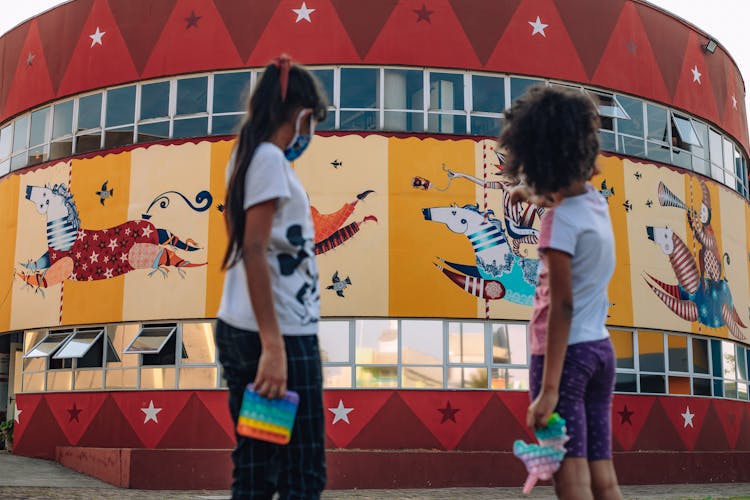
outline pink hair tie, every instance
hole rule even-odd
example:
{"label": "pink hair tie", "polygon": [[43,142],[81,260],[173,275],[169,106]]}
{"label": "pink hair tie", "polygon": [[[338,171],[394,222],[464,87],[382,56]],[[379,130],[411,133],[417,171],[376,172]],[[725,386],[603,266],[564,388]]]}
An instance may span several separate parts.
{"label": "pink hair tie", "polygon": [[285,102],[287,93],[289,78],[289,74],[292,63],[290,56],[286,54],[282,54],[271,62],[280,72],[280,76],[281,98],[282,102]]}

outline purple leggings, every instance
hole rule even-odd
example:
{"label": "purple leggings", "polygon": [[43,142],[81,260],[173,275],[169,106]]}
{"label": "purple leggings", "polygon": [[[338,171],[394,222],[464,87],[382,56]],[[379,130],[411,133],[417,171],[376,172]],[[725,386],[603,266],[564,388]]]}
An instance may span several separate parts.
{"label": "purple leggings", "polygon": [[[615,377],[615,357],[610,338],[600,340],[568,345],[560,383],[559,400],[556,410],[566,421],[567,432],[570,438],[566,446],[566,457],[577,457],[586,458],[590,461],[612,459],[611,424],[611,411]],[[530,366],[530,395],[533,402],[539,393],[543,377],[544,355],[532,355]]]}

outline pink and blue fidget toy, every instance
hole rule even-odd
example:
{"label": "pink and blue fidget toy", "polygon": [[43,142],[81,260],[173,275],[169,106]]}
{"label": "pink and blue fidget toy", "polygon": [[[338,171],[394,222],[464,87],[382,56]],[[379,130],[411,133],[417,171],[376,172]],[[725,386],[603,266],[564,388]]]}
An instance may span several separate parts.
{"label": "pink and blue fidget toy", "polygon": [[243,436],[282,445],[289,444],[299,402],[299,397],[296,392],[288,390],[284,398],[280,399],[270,400],[259,395],[254,389],[253,384],[248,384],[245,390],[237,425],[237,433]]}

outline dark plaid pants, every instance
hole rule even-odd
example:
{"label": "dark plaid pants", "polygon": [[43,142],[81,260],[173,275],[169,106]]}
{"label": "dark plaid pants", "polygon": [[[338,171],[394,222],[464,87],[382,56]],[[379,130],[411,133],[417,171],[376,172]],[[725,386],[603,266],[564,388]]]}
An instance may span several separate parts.
{"label": "dark plaid pants", "polygon": [[[288,389],[296,391],[301,398],[289,445],[283,446],[236,435],[237,443],[232,455],[234,466],[232,488],[232,499],[271,499],[277,491],[282,499],[319,499],[326,482],[326,473],[324,439],[324,412],[322,398],[322,371],[317,335],[284,336],[288,371]],[[233,421],[237,423],[245,386],[255,379],[261,350],[259,333],[238,329],[218,320],[216,339],[220,359],[229,388],[229,407]]]}

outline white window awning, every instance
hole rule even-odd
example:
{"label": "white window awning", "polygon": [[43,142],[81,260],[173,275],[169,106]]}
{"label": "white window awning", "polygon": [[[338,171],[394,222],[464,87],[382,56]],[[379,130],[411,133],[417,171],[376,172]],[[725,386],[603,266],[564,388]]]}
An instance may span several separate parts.
{"label": "white window awning", "polygon": [[176,325],[172,324],[162,325],[144,325],[136,336],[124,351],[124,354],[158,354],[172,337],[176,332]]}
{"label": "white window awning", "polygon": [[33,358],[48,358],[56,352],[74,332],[73,330],[65,330],[63,331],[54,331],[50,332],[39,342],[24,355],[24,359]]}
{"label": "white window awning", "polygon": [[104,328],[94,328],[92,329],[84,329],[78,330],[73,334],[69,338],[61,348],[52,356],[54,359],[75,358],[81,358],[85,356],[91,348],[101,337],[104,333]]}

